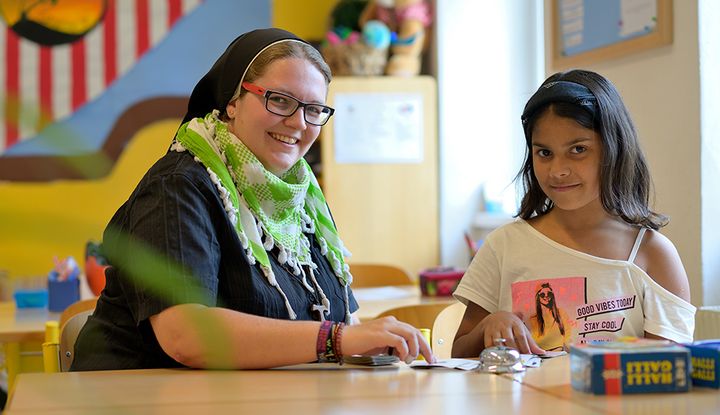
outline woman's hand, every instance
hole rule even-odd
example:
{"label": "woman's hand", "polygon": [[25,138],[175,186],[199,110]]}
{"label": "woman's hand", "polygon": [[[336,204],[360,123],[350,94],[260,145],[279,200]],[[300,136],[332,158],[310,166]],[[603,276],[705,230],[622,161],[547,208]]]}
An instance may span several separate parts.
{"label": "woman's hand", "polygon": [[389,316],[363,323],[344,327],[342,338],[342,352],[346,355],[372,355],[387,352],[388,348],[394,348],[394,354],[407,363],[413,362],[420,353],[429,362],[434,364],[435,360],[430,346],[418,329],[406,323],[398,321],[395,317]]}
{"label": "woman's hand", "polygon": [[505,311],[499,311],[490,314],[479,323],[477,329],[483,331],[484,347],[486,348],[494,345],[494,340],[501,338],[505,339],[505,344],[509,347],[517,349],[520,353],[527,354],[544,354],[546,351],[538,346],[524,323],[516,314]]}

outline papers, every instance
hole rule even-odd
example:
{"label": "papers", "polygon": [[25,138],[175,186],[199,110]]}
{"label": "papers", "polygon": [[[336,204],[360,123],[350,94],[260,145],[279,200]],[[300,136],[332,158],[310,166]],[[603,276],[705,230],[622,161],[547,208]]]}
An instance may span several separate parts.
{"label": "papers", "polygon": [[[416,369],[432,369],[437,368],[466,370],[473,370],[479,367],[479,360],[473,359],[464,359],[454,358],[452,359],[438,360],[435,364],[430,364],[425,361],[418,360],[411,363],[409,366]],[[548,352],[544,355],[524,354],[520,354],[520,361],[525,368],[536,368],[541,366],[541,360],[560,356],[568,354],[564,351],[556,351],[554,352]]]}
{"label": "papers", "polygon": [[272,370],[349,370],[353,369],[370,370],[385,370],[389,369],[392,370],[399,369],[402,365],[399,363],[394,363],[382,365],[352,364],[344,363],[343,365],[327,362],[329,363],[309,363],[285,366],[269,369]]}
{"label": "papers", "polygon": [[543,359],[550,358],[552,358],[566,355],[567,353],[568,352],[562,350],[560,351],[546,351],[546,353],[538,356]]}
{"label": "papers", "polygon": [[535,368],[540,367],[541,363],[541,359],[539,356],[532,354],[521,354],[520,356],[520,360],[523,366],[524,367]]}
{"label": "papers", "polygon": [[437,360],[435,364],[431,364],[426,361],[420,360],[413,361],[410,365],[411,368],[420,369],[442,368],[449,369],[469,370],[473,370],[477,368],[479,364],[479,360],[463,359],[455,358],[453,359]]}
{"label": "papers", "polygon": [[364,369],[387,368],[394,369],[399,368],[399,360],[398,356],[384,355],[365,356],[357,355],[345,357],[343,365],[331,362],[325,363],[310,363],[286,366],[275,368],[281,370],[331,370],[354,369]]}

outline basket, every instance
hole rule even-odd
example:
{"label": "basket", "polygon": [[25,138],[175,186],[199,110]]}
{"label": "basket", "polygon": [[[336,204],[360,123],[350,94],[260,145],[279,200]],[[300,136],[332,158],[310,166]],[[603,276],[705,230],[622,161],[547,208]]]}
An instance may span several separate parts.
{"label": "basket", "polygon": [[322,47],[321,52],[324,58],[330,67],[334,76],[374,76],[383,75],[388,57],[388,48],[380,49],[371,47],[362,42],[354,42],[352,43],[347,43],[327,44]]}

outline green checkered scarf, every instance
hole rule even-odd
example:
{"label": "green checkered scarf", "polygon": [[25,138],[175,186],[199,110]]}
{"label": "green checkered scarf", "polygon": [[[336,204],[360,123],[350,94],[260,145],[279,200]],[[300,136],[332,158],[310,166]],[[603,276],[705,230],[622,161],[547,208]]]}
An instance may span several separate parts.
{"label": "green checkered scarf", "polygon": [[226,209],[251,262],[258,261],[272,285],[277,286],[270,264],[268,253],[276,244],[279,250],[279,261],[292,267],[296,275],[302,275],[304,284],[311,290],[301,266],[310,266],[311,274],[316,267],[312,262],[309,242],[304,232],[314,233],[323,253],[343,285],[347,286],[352,278],[343,257],[349,255],[340,238],[331,217],[323,194],[312,171],[306,161],[302,158],[281,177],[267,171],[259,160],[238,138],[228,131],[226,124],[217,118],[218,112],[214,111],[203,119],[196,118],[182,125],[178,131],[172,150],[180,151],[187,149],[205,166],[219,189]]}

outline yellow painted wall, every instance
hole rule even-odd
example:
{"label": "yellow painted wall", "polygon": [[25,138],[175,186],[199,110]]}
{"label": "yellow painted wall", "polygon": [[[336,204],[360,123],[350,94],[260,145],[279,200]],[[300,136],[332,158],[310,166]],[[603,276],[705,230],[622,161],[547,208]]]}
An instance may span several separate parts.
{"label": "yellow painted wall", "polygon": [[272,22],[273,26],[285,29],[294,33],[300,37],[310,41],[323,39],[329,27],[329,16],[333,8],[336,4],[338,0],[311,0],[307,1],[295,0],[273,0]]}
{"label": "yellow painted wall", "polygon": [[[89,240],[101,240],[104,227],[117,209],[127,198],[145,172],[166,150],[180,119],[156,123],[143,129],[133,138],[109,176],[100,180],[88,181],[69,181],[63,180],[47,183],[32,183],[0,182],[0,271],[4,270],[13,277],[47,274],[53,266],[52,256],[64,257],[73,256],[83,265],[85,243]],[[272,5],[273,25],[287,29],[308,40],[322,39],[327,29],[328,16],[338,0],[273,0]]]}
{"label": "yellow painted wall", "polygon": [[82,266],[85,244],[89,239],[100,240],[105,226],[119,206],[124,202],[149,167],[166,152],[168,146],[181,120],[164,120],[141,129],[125,149],[109,176],[99,180],[87,181],[61,181],[34,184],[9,182],[0,183],[0,269],[4,269],[13,277],[47,274],[53,267],[52,255],[60,257],[74,256]]}

